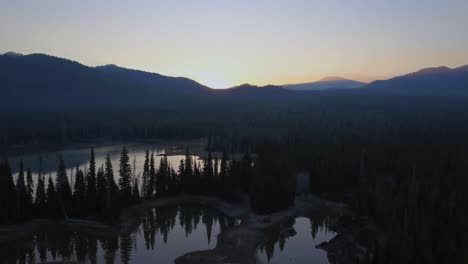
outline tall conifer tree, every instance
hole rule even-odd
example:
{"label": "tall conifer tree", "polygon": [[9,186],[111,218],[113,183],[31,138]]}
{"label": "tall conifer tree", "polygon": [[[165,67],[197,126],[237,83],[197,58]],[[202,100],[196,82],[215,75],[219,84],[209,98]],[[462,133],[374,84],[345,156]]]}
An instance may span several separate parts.
{"label": "tall conifer tree", "polygon": [[30,213],[30,202],[27,191],[26,187],[24,171],[23,162],[21,159],[19,167],[19,171],[16,184],[17,204],[18,216],[20,219],[24,219],[28,217],[28,213]]}
{"label": "tall conifer tree", "polygon": [[97,173],[97,201],[100,212],[101,214],[103,209],[106,207],[106,203],[107,187],[106,180],[104,174],[104,168],[100,168]]}
{"label": "tall conifer tree", "polygon": [[28,198],[28,203],[32,205],[33,204],[34,190],[34,183],[32,177],[32,173],[30,169],[28,167],[26,175],[26,187]]}
{"label": "tall conifer tree", "polygon": [[150,151],[146,150],[145,157],[144,165],[143,167],[142,184],[141,193],[144,199],[149,199],[147,192],[149,183],[149,152]]}
{"label": "tall conifer tree", "polygon": [[35,201],[35,205],[38,216],[45,216],[45,212],[44,211],[46,208],[47,199],[44,176],[40,175],[39,173],[36,191]]}
{"label": "tall conifer tree", "polygon": [[104,174],[106,181],[106,209],[108,210],[112,210],[115,206],[115,201],[117,200],[118,194],[119,191],[116,183],[114,177],[113,168],[110,156],[111,155],[107,154],[105,162],[105,170]]}
{"label": "tall conifer tree", "polygon": [[147,197],[149,198],[153,198],[157,187],[156,169],[155,166],[154,154],[152,151],[150,158],[149,180],[149,182],[147,192]]}
{"label": "tall conifer tree", "polygon": [[78,215],[80,215],[84,214],[87,208],[86,203],[86,185],[83,171],[77,165],[76,170],[75,178],[74,191],[74,198],[75,208]]}
{"label": "tall conifer tree", "polygon": [[131,174],[131,166],[130,166],[128,153],[126,148],[125,145],[122,149],[122,150],[120,158],[119,179],[119,184],[120,192],[122,200],[124,203],[128,203],[132,201],[132,195]]}
{"label": "tall conifer tree", "polygon": [[47,192],[47,216],[50,217],[56,217],[60,214],[59,212],[59,208],[56,191],[55,186],[54,184],[51,176],[50,175],[48,179]]}
{"label": "tall conifer tree", "polygon": [[56,198],[61,199],[59,200],[63,202],[64,209],[66,210],[72,207],[72,203],[73,201],[72,196],[72,192],[68,177],[67,176],[66,167],[63,159],[60,155],[59,162],[59,164],[57,172],[56,182],[56,186],[55,186],[58,197]]}
{"label": "tall conifer tree", "polygon": [[10,223],[16,220],[17,211],[16,208],[17,203],[16,202],[17,197],[16,190],[9,163],[6,159],[4,162],[0,162],[0,210],[3,212],[0,215],[0,223]]}
{"label": "tall conifer tree", "polygon": [[96,188],[96,165],[95,161],[94,148],[91,148],[91,153],[88,172],[86,179],[86,195],[87,205],[90,211],[94,212],[97,209],[96,206],[97,193]]}

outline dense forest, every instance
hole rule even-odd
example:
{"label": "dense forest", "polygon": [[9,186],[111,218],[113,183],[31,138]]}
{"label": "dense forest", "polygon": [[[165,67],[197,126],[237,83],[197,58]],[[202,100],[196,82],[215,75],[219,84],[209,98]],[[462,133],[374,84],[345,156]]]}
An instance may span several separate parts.
{"label": "dense forest", "polygon": [[[221,157],[213,156],[210,151],[203,164],[195,162],[187,150],[185,159],[181,160],[178,168],[173,168],[164,155],[159,164],[155,164],[154,153],[146,152],[142,178],[134,176],[127,149],[123,146],[118,167],[118,181],[115,180],[110,156],[108,154],[104,165],[96,166],[93,148],[91,151],[88,170],[86,176],[79,167],[74,175],[67,175],[64,160],[60,157],[55,180],[40,173],[35,187],[30,169],[25,169],[21,161],[15,184],[8,160],[3,161],[0,166],[0,194],[1,223],[9,224],[36,218],[94,218],[110,221],[114,220],[123,209],[143,201],[176,195],[180,193],[215,196],[233,202],[241,199],[240,194],[248,194],[251,198],[251,205],[258,213],[267,213],[287,208],[294,203],[295,191],[295,177],[292,170],[285,170],[284,161],[271,154],[273,143],[264,143],[259,146],[258,161],[254,161],[247,151],[240,160],[230,159],[225,151]],[[268,161],[282,162],[271,166]],[[75,179],[71,183],[69,179]]]}

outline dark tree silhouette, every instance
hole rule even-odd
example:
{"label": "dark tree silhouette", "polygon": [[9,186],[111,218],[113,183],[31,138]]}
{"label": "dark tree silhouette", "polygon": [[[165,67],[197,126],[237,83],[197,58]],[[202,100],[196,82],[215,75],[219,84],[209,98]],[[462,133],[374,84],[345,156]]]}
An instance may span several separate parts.
{"label": "dark tree silhouette", "polygon": [[2,213],[0,216],[0,223],[11,223],[16,221],[17,214],[16,205],[17,205],[16,201],[17,197],[16,190],[13,179],[9,163],[6,159],[5,161],[0,162],[0,209]]}
{"label": "dark tree silhouette", "polygon": [[45,182],[45,177],[40,174],[38,177],[37,187],[36,191],[35,204],[37,214],[39,217],[43,217],[47,216],[44,211],[46,210],[47,202],[47,198]]}
{"label": "dark tree silhouette", "polygon": [[64,208],[64,210],[66,210],[73,207],[73,201],[72,192],[66,170],[65,161],[64,163],[63,157],[59,156],[59,162],[56,179],[56,186],[55,186],[57,193],[57,197],[62,204]]}
{"label": "dark tree silhouette", "polygon": [[147,150],[146,149],[145,158],[143,169],[142,180],[142,185],[141,190],[142,198],[147,199],[153,198],[151,197],[151,193],[148,192],[149,188],[150,177],[149,174],[149,162],[150,164],[149,157],[149,151]]}
{"label": "dark tree silhouette", "polygon": [[98,211],[102,216],[104,212],[103,209],[106,208],[107,185],[106,180],[104,173],[104,169],[100,168],[97,173],[97,197]]}
{"label": "dark tree silhouette", "polygon": [[119,189],[115,181],[113,171],[110,155],[109,154],[106,156],[105,165],[105,174],[104,174],[106,181],[106,211],[110,212],[112,216],[113,215],[117,214],[119,205],[117,203],[119,196]]}
{"label": "dark tree silhouette", "polygon": [[132,196],[131,175],[131,166],[130,166],[128,153],[126,148],[125,145],[122,149],[120,157],[119,178],[119,185],[121,198],[123,203],[126,204],[130,203],[132,200]]}
{"label": "dark tree silhouette", "polygon": [[34,183],[32,178],[32,174],[30,168],[27,169],[26,178],[26,187],[28,198],[28,203],[32,205],[33,204],[34,192]]}
{"label": "dark tree silhouette", "polygon": [[30,214],[31,210],[31,202],[28,196],[27,188],[26,187],[24,171],[23,165],[23,161],[21,159],[19,166],[19,171],[16,184],[17,204],[18,215],[19,219],[24,220],[28,218]]}
{"label": "dark tree silhouette", "polygon": [[134,204],[135,203],[137,203],[141,201],[141,197],[138,184],[138,180],[135,178],[133,182],[132,196]]}
{"label": "dark tree silhouette", "polygon": [[74,194],[73,192],[75,206],[76,214],[81,215],[85,214],[85,213],[88,208],[86,204],[86,184],[84,174],[82,170],[77,165],[76,170],[74,188]]}
{"label": "dark tree silhouette", "polygon": [[91,153],[88,172],[86,179],[86,201],[89,212],[96,213],[97,209],[97,205],[96,202],[97,198],[96,181],[96,165],[95,160],[94,149],[92,146],[91,151]]}
{"label": "dark tree silhouette", "polygon": [[153,198],[154,198],[155,193],[157,190],[157,183],[158,185],[156,171],[155,165],[154,154],[152,151],[150,158],[149,178],[149,182],[148,184],[147,191],[146,195],[148,199]]}
{"label": "dark tree silhouette", "polygon": [[57,197],[57,195],[54,183],[51,176],[50,175],[48,179],[47,192],[47,215],[50,217],[57,217],[61,215],[60,212],[59,203]]}

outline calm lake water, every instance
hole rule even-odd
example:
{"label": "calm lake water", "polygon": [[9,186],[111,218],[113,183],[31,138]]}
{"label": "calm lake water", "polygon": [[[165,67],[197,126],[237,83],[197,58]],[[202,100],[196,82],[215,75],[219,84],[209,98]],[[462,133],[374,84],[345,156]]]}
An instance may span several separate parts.
{"label": "calm lake water", "polygon": [[[228,217],[218,211],[197,206],[177,206],[148,210],[140,219],[140,223],[136,230],[126,235],[85,233],[80,231],[48,230],[33,234],[28,238],[11,243],[0,244],[0,263],[42,263],[46,262],[93,263],[173,263],[176,258],[192,251],[212,249],[217,245],[217,235],[229,228],[233,228],[240,224],[240,220]],[[303,264],[314,263],[329,263],[325,251],[314,248],[317,244],[331,239],[335,234],[327,229],[327,218],[322,218],[317,220],[301,217],[291,222],[291,227],[295,230],[287,235],[272,232],[266,244],[261,246],[255,259],[259,263],[269,263],[273,264],[290,263]]]}
{"label": "calm lake water", "polygon": [[54,262],[99,263],[174,263],[175,258],[192,251],[214,248],[217,242],[217,235],[224,230],[239,224],[239,220],[228,217],[214,210],[193,206],[184,206],[182,207],[169,207],[150,210],[140,219],[141,223],[134,232],[124,235],[101,235],[71,231],[49,230],[31,235],[29,239],[24,239],[14,243],[0,244],[0,263],[31,263]]}
{"label": "calm lake water", "polygon": [[291,224],[294,230],[292,236],[283,235],[283,237],[273,233],[271,238],[259,251],[257,257],[260,263],[281,264],[287,263],[304,264],[310,263],[317,264],[329,264],[327,253],[323,250],[314,247],[324,241],[328,241],[337,234],[329,230],[328,226],[330,225],[331,219],[324,217],[318,217],[312,218],[300,217],[295,219]]}

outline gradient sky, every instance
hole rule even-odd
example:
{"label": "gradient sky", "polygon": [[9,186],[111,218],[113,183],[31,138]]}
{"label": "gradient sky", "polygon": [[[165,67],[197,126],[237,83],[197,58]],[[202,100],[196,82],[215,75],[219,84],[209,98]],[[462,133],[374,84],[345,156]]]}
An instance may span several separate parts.
{"label": "gradient sky", "polygon": [[367,0],[322,0],[267,0],[171,0],[125,1],[81,0],[77,1],[57,0],[0,0],[0,54],[11,50],[23,53],[44,53],[72,59],[91,66],[112,64],[175,76],[185,76],[216,88],[248,83],[260,85],[304,82],[317,80],[325,76],[336,75],[366,81],[386,78],[427,67],[445,65],[454,68],[468,63],[468,0]]}

